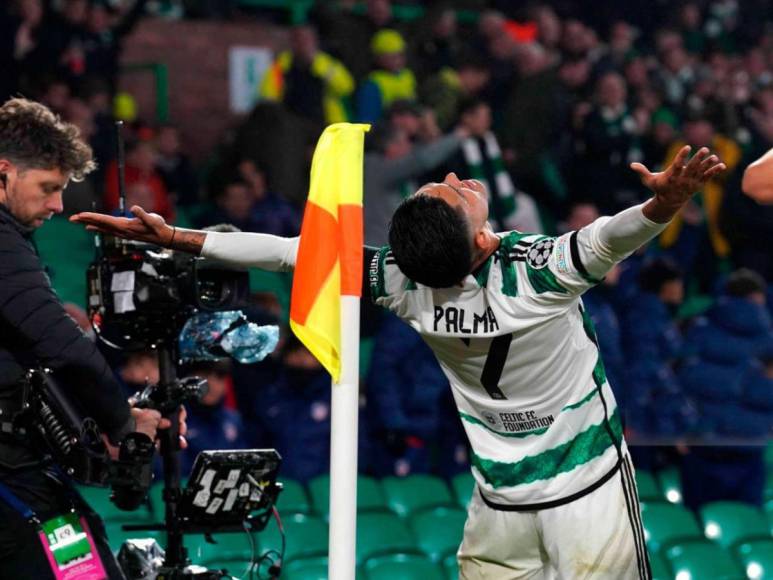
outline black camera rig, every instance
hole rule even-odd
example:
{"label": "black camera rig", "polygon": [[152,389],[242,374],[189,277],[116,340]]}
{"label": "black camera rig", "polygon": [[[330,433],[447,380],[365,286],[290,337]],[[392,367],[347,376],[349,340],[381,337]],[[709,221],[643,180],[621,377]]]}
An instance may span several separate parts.
{"label": "black camera rig", "polygon": [[139,433],[130,433],[119,444],[118,458],[111,458],[101,431],[95,421],[86,415],[81,407],[66,395],[60,381],[47,369],[32,369],[23,378],[21,411],[12,419],[18,431],[30,436],[43,454],[50,456],[54,463],[75,481],[86,485],[109,486],[113,489],[113,502],[122,510],[135,510],[146,494],[152,480],[151,462],[154,451],[153,441],[146,435]]}

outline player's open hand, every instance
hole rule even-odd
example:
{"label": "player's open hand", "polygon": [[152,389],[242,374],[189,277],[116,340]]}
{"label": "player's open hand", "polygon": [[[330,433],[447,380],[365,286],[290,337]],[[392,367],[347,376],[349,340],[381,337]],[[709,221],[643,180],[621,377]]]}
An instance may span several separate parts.
{"label": "player's open hand", "polygon": [[707,181],[726,170],[726,165],[720,161],[717,155],[711,153],[708,148],[703,147],[688,161],[691,147],[687,144],[679,151],[670,165],[662,172],[652,173],[642,163],[634,163],[630,165],[631,169],[638,173],[643,184],[652,191],[663,205],[673,207],[680,207],[705,185]]}
{"label": "player's open hand", "polygon": [[137,217],[133,218],[119,217],[90,212],[77,213],[69,218],[72,222],[84,224],[87,230],[99,232],[123,238],[151,243],[158,245],[165,246],[169,244],[173,236],[173,230],[160,215],[147,212],[138,206],[133,206],[130,211]]}

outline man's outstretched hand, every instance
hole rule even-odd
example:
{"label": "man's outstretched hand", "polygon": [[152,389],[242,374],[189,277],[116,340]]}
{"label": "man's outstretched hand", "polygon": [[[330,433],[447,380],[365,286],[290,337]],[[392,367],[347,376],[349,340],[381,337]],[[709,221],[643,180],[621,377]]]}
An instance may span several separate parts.
{"label": "man's outstretched hand", "polygon": [[133,206],[130,211],[137,217],[133,218],[117,217],[104,214],[89,212],[78,213],[70,217],[71,222],[84,224],[87,230],[99,232],[123,238],[141,241],[163,246],[168,246],[173,238],[174,228],[168,225],[160,215],[147,212],[138,206]]}
{"label": "man's outstretched hand", "polygon": [[644,208],[645,216],[655,222],[664,223],[670,221],[674,216],[691,198],[693,194],[702,189],[707,181],[726,170],[725,164],[720,161],[717,155],[711,153],[708,148],[702,147],[688,162],[688,157],[691,151],[691,146],[684,146],[677,154],[671,164],[663,172],[653,173],[641,163],[634,163],[630,165],[631,169],[638,173],[643,184],[656,194],[654,199],[647,203]]}

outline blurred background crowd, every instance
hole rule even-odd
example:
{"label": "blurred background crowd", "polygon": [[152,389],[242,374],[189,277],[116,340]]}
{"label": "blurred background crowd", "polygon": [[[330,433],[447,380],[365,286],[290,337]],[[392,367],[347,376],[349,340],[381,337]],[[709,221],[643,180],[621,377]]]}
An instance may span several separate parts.
{"label": "blurred background crowd", "polygon": [[[11,0],[0,6],[0,98],[21,94],[42,101],[78,127],[94,148],[100,169],[85,182],[69,184],[65,197],[66,214],[93,208],[114,213],[118,205],[114,119],[125,119],[127,207],[137,203],[177,224],[201,227],[227,222],[243,230],[287,236],[298,235],[314,145],[324,125],[338,121],[370,122],[364,166],[366,243],[385,245],[390,214],[406,194],[449,171],[486,181],[491,193],[491,219],[495,229],[560,234],[648,198],[628,164],[638,160],[654,170],[664,166],[684,144],[710,147],[728,166],[651,245],[622,264],[584,298],[598,331],[607,374],[625,415],[627,435],[639,468],[680,467],[688,506],[724,498],[763,504],[765,444],[773,428],[773,336],[771,329],[773,262],[773,206],[761,206],[741,192],[741,177],[748,164],[773,146],[773,6],[766,0],[507,1],[391,2],[387,0],[289,3],[227,0]],[[236,116],[205,158],[191,154],[198,139],[188,119],[161,120],[142,110],[121,76],[126,69],[121,50],[138,28],[157,18],[261,22],[278,42],[270,65],[256,85],[252,109]],[[283,475],[305,481],[329,470],[330,380],[313,357],[285,331],[278,351],[257,365],[190,363],[185,370],[209,378],[210,394],[190,410],[188,466],[198,449],[275,446],[284,457]],[[466,442],[446,379],[418,335],[390,316],[364,306],[360,471],[380,476],[432,473],[448,477],[468,469]],[[37,234],[55,286],[83,324],[81,284],[84,266],[62,239],[80,240],[65,221],[52,220]],[[290,283],[286,277],[252,272],[253,294],[248,315],[257,322],[285,322]],[[140,352],[116,358],[128,392],[159,375],[153,355]],[[302,8],[290,15],[281,4]],[[51,257],[68,251],[63,262]]]}

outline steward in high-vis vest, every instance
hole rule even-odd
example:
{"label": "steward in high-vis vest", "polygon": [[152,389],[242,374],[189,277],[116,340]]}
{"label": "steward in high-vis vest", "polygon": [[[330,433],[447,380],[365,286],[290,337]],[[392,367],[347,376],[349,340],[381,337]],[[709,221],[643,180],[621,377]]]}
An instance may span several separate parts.
{"label": "steward in high-vis vest", "polygon": [[349,117],[345,100],[354,92],[355,84],[353,77],[343,64],[328,54],[319,50],[316,32],[311,26],[303,25],[293,29],[291,35],[291,49],[280,53],[265,75],[260,87],[259,94],[262,99],[282,102],[288,110],[318,123],[329,124],[348,121]]}
{"label": "steward in high-vis vest", "polygon": [[402,36],[396,30],[385,29],[378,32],[371,41],[371,51],[373,55],[376,67],[367,77],[357,92],[356,101],[356,117],[359,122],[375,122],[381,119],[385,110],[393,103],[398,100],[414,101],[417,99],[416,80],[412,71],[406,67],[405,42]]}

